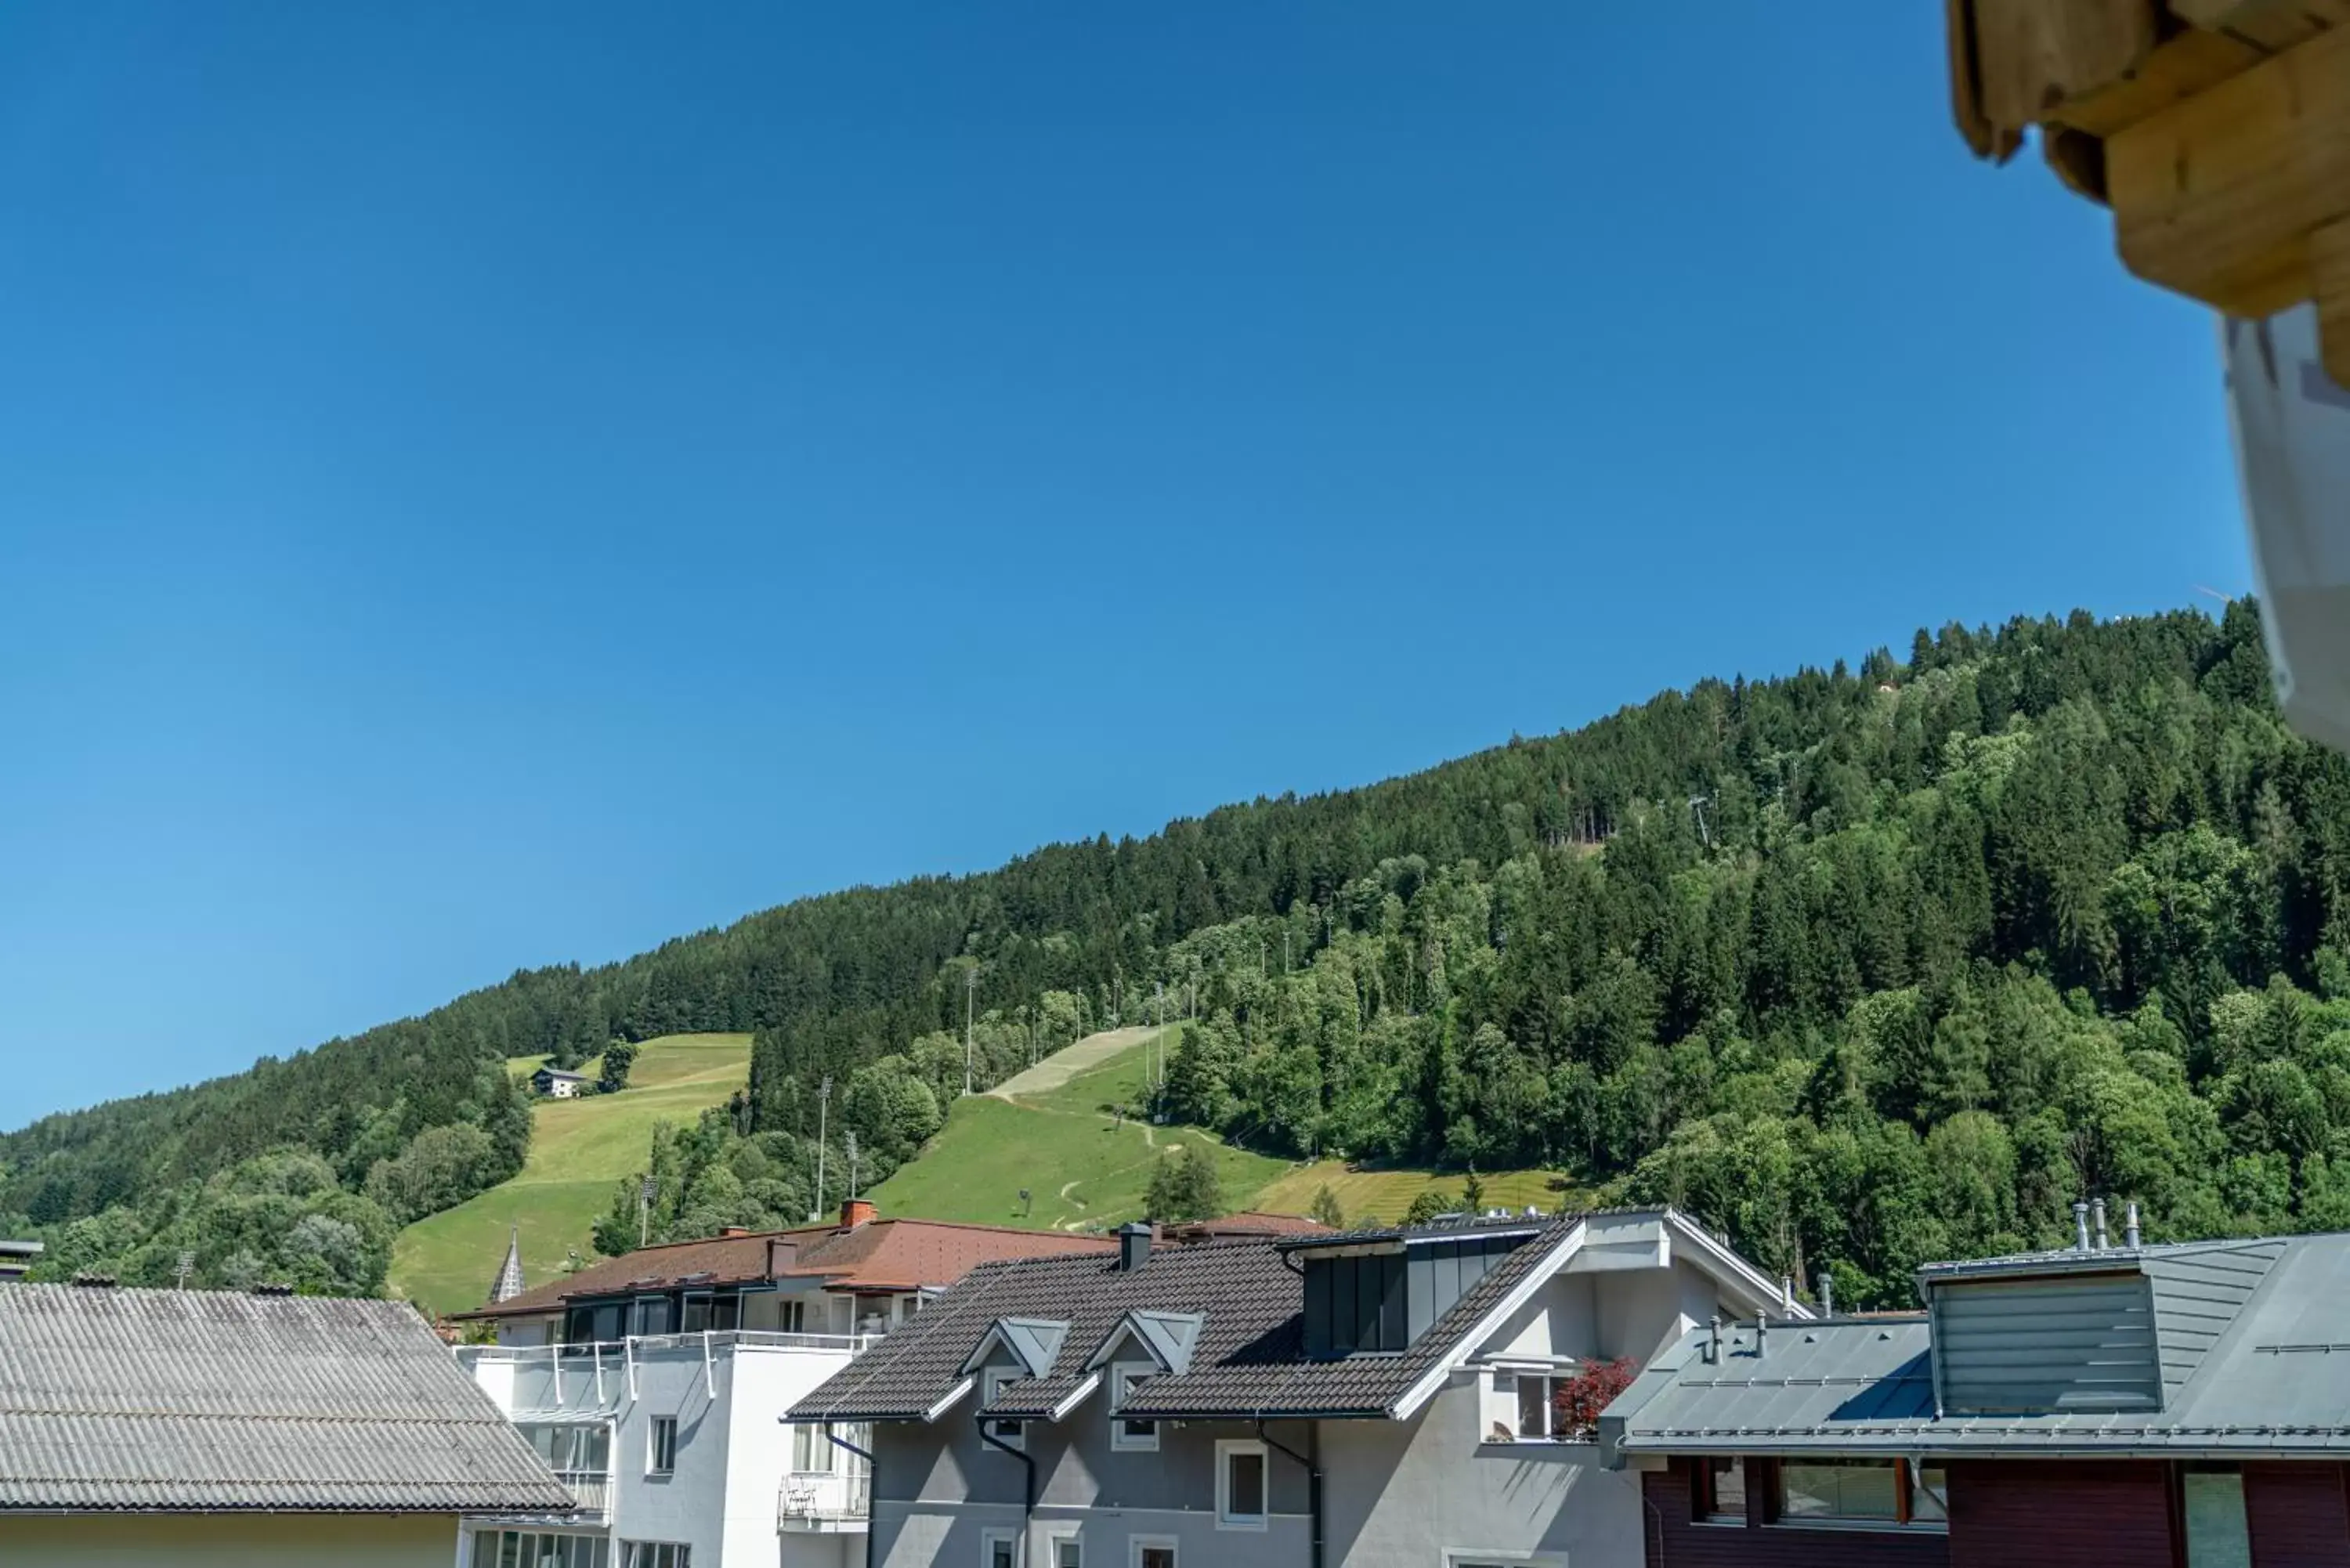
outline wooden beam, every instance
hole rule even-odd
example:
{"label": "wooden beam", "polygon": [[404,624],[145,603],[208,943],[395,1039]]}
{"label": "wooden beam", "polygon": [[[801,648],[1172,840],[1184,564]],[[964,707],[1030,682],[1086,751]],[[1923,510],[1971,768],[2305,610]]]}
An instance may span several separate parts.
{"label": "wooden beam", "polygon": [[2198,28],[2226,34],[2270,51],[2281,51],[2334,26],[2350,23],[2350,0],[2168,0],[2172,15]]}
{"label": "wooden beam", "polygon": [[2108,136],[2161,109],[2181,101],[2262,61],[2265,52],[2243,40],[2212,32],[2189,30],[2163,44],[2135,70],[2118,81],[2064,101],[2053,117],[2063,123],[2097,136]]}
{"label": "wooden beam", "polygon": [[2069,99],[2084,96],[2127,78],[2152,55],[2159,39],[2158,0],[1972,0],[1976,73],[1982,113],[1994,126],[2013,130],[2041,121]]}
{"label": "wooden beam", "polygon": [[2309,242],[2310,275],[2317,310],[2322,358],[2327,372],[2337,387],[2350,388],[2350,220],[2338,220],[2314,232]]}
{"label": "wooden beam", "polygon": [[2137,275],[2240,316],[2265,315],[2310,296],[2310,233],[2350,212],[2350,28],[2324,33],[2106,138],[2106,183],[2123,260]]}

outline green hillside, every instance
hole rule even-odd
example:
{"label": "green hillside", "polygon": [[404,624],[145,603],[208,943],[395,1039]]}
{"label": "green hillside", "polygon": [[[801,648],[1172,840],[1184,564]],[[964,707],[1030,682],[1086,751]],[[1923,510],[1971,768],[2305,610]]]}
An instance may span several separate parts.
{"label": "green hillside", "polygon": [[[1093,1062],[1060,1082],[1056,1074],[1031,1070],[989,1093],[961,1098],[951,1106],[945,1126],[919,1155],[868,1193],[885,1214],[1065,1229],[1116,1223],[1139,1217],[1155,1162],[1164,1151],[1187,1145],[1214,1152],[1227,1209],[1247,1208],[1258,1191],[1292,1168],[1289,1161],[1230,1147],[1214,1135],[1191,1127],[1151,1127],[1118,1110],[1141,1101],[1155,1030],[1117,1030],[1079,1042],[1062,1054]],[[1032,1194],[1025,1210],[1017,1194],[1024,1188]]]}
{"label": "green hillside", "polygon": [[[401,1231],[394,1246],[390,1293],[411,1297],[435,1313],[479,1305],[503,1256],[511,1226],[519,1226],[526,1280],[534,1285],[559,1272],[572,1248],[591,1259],[590,1229],[611,1198],[614,1184],[641,1168],[653,1127],[662,1121],[688,1124],[744,1085],[751,1047],[748,1034],[667,1035],[645,1042],[631,1074],[629,1088],[619,1095],[536,1104],[529,1155],[520,1174],[456,1207],[425,1218]],[[527,1075],[542,1058],[515,1058],[509,1070]],[[581,1070],[593,1077],[599,1064],[592,1060]]]}

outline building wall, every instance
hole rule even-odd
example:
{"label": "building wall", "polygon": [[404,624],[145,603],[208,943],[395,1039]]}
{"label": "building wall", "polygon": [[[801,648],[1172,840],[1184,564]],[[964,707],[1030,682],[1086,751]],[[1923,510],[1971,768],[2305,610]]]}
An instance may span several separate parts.
{"label": "building wall", "polygon": [[1136,1548],[1142,1539],[1174,1542],[1180,1568],[1308,1568],[1311,1556],[1310,1527],[1303,1515],[1275,1516],[1262,1532],[1220,1529],[1211,1512],[1125,1507],[1084,1509],[1041,1505],[1024,1525],[1020,1504],[876,1501],[872,1518],[875,1568],[982,1568],[983,1542],[989,1530],[1006,1530],[1023,1541],[1025,1568],[1051,1568],[1055,1538],[1073,1535],[1079,1542],[1085,1568],[1136,1568]]}
{"label": "building wall", "polygon": [[[470,1357],[475,1377],[506,1412],[550,1417],[558,1410],[586,1421],[602,1416],[612,1421],[610,1535],[617,1541],[673,1542],[691,1546],[694,1568],[770,1568],[778,1559],[777,1505],[791,1458],[791,1430],[778,1419],[785,1409],[848,1362],[848,1352],[733,1345],[722,1335],[713,1339],[707,1366],[699,1335],[650,1346],[643,1342],[604,1348],[600,1385],[589,1356],[566,1356],[558,1381],[551,1351]],[[674,1471],[663,1477],[648,1473],[653,1420],[669,1415],[678,1419]]]}
{"label": "building wall", "polygon": [[1574,1443],[1480,1444],[1478,1388],[1466,1373],[1409,1421],[1354,1420],[1318,1423],[1325,1485],[1327,1568],[1444,1568],[1448,1553],[1482,1558],[1563,1560],[1577,1568],[1639,1562],[1643,1512],[1636,1477],[1602,1469],[1596,1445]]}
{"label": "building wall", "polygon": [[2246,1464],[2244,1477],[2248,1522],[2255,1568],[2350,1568],[2350,1501],[2345,1501],[2345,1484],[2350,1475],[2342,1465],[2317,1463]]}
{"label": "building wall", "polygon": [[[1666,1468],[1638,1474],[1651,1510],[1645,1521],[1645,1560],[1650,1568],[1945,1568],[1953,1559],[1951,1535],[1934,1532],[1765,1524],[1766,1473],[1761,1461],[1749,1460],[1749,1519],[1744,1525],[1698,1522],[1693,1519],[1692,1461],[1676,1457]],[[2037,1560],[2025,1555],[2002,1568],[2025,1568]]]}
{"label": "building wall", "polygon": [[2158,1461],[1954,1461],[1950,1467],[1952,1568],[2013,1568],[2025,1563],[2059,1568],[2174,1568],[2168,1467]]}
{"label": "building wall", "polygon": [[455,1515],[212,1514],[12,1516],[0,1524],[0,1560],[28,1564],[67,1564],[73,1568],[315,1568],[328,1563],[342,1568],[451,1568],[459,1528]]}

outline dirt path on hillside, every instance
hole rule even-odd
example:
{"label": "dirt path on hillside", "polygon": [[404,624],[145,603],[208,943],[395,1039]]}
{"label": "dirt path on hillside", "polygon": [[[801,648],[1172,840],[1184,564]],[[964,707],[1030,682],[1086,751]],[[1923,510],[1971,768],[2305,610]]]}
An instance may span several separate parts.
{"label": "dirt path on hillside", "polygon": [[1060,1087],[1075,1076],[1149,1040],[1156,1032],[1155,1026],[1136,1026],[1103,1032],[1084,1038],[1002,1082],[985,1092],[1000,1099],[1014,1100],[1022,1096],[1041,1094]]}

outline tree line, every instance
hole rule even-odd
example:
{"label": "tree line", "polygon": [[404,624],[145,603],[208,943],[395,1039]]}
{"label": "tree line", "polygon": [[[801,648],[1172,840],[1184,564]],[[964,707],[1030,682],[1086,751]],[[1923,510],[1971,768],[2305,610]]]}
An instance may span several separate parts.
{"label": "tree line", "polygon": [[[1523,740],[1381,785],[1232,805],[1143,838],[1050,846],[993,872],[811,898],[603,968],[536,970],[424,1015],[201,1086],[48,1118],[0,1141],[0,1218],[44,1233],[205,1181],[281,1147],[317,1155],[348,1194],[403,1213],[518,1166],[528,1120],[503,1070],[509,1055],[584,1060],[606,1043],[699,1029],[754,1033],[751,1087],[711,1123],[723,1153],[674,1173],[667,1223],[737,1212],[804,1214],[819,1127],[834,1170],[853,1131],[870,1181],[918,1150],[966,1077],[983,1085],[1092,1028],[1149,1020],[1162,995],[1189,1021],[1167,1087],[1171,1113],[1284,1151],[1471,1167],[1553,1166],[1580,1189],[1685,1202],[1771,1263],[1809,1277],[1834,1266],[1855,1303],[1894,1297],[1913,1258],[2047,1240],[2076,1191],[2138,1196],[2162,1234],[2324,1222],[2350,1134],[2350,774],[2282,730],[2269,693],[2253,606],[2215,620],[2192,611],[2100,624],[2085,614],[1918,633],[1908,651],[1768,680],[1705,680],[1558,737]],[[494,1153],[473,1163],[411,1152],[428,1131],[477,1127]]]}

